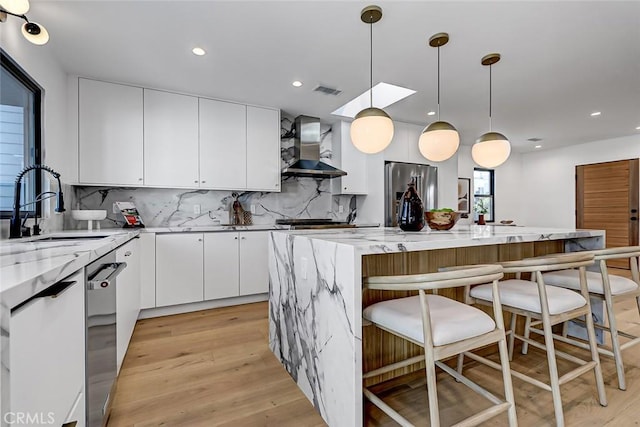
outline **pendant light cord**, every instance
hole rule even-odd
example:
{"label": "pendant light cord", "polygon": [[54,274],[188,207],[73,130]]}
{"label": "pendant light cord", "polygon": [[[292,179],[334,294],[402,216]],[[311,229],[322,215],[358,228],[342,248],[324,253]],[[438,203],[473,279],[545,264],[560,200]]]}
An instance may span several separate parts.
{"label": "pendant light cord", "polygon": [[437,105],[438,121],[440,121],[440,45],[438,45],[437,50]]}
{"label": "pendant light cord", "polygon": [[489,99],[489,109],[490,133],[492,130],[492,65],[489,65],[490,75],[490,82],[489,86],[490,90]]}
{"label": "pendant light cord", "polygon": [[372,45],[373,45],[372,38],[373,18],[370,14],[370,107],[373,107],[373,103],[372,101],[373,97],[372,84],[372,76],[373,60],[372,55],[373,50]]}

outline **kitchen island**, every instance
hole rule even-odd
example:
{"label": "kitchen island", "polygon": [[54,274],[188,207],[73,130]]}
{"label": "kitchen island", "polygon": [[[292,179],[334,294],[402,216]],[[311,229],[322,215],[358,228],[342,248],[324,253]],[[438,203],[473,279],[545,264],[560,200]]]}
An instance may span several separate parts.
{"label": "kitchen island", "polygon": [[[329,426],[362,426],[362,373],[392,362],[399,357],[420,354],[422,350],[413,344],[408,345],[375,328],[362,328],[362,308],[381,299],[404,296],[408,293],[376,291],[362,292],[362,278],[367,276],[427,273],[436,271],[440,267],[512,260],[552,253],[604,248],[604,232],[595,230],[558,229],[527,227],[460,225],[449,231],[403,232],[395,228],[306,231],[272,231],[269,243],[269,332],[270,348]],[[375,383],[415,370],[410,366],[370,380]],[[460,289],[442,291],[445,296],[461,298]]]}

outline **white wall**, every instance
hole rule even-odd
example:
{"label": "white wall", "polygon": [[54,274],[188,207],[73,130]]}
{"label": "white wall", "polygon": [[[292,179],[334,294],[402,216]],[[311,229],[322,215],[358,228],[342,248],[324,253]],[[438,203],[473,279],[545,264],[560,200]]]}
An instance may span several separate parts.
{"label": "white wall", "polygon": [[[508,160],[502,165],[496,168],[494,176],[495,180],[495,216],[496,222],[507,219],[515,221],[516,224],[523,225],[537,225],[532,223],[524,223],[524,217],[522,207],[522,203],[524,196],[522,189],[522,154],[512,152]],[[472,191],[473,191],[473,172],[476,165],[473,160],[471,154],[471,146],[461,145],[458,151],[458,176],[462,178],[470,178]],[[467,220],[461,219],[460,223],[473,223],[473,211]]]}
{"label": "white wall", "polygon": [[575,227],[575,166],[579,165],[629,159],[640,157],[640,135],[624,137],[581,144],[558,149],[522,154],[522,191],[523,195],[521,205],[525,225],[536,225],[554,227]]}
{"label": "white wall", "polygon": [[[67,91],[66,74],[53,54],[49,45],[37,46],[27,41],[21,34],[20,26],[23,21],[17,18],[9,16],[6,22],[0,25],[0,40],[2,40],[2,48],[44,89],[43,106],[43,162],[61,174],[61,181],[66,182],[73,182],[77,173],[75,162],[71,161],[74,155],[73,146],[68,145],[67,110]],[[58,214],[48,222],[48,227],[57,229],[61,228],[62,220]],[[6,237],[8,233],[8,220],[2,220],[1,225],[1,237]]]}

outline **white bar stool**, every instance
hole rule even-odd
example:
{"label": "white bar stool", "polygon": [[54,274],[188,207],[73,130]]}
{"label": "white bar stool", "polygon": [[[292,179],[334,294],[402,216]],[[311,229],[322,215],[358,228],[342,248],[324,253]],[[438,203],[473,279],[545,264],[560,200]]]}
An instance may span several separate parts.
{"label": "white bar stool", "polygon": [[[560,386],[585,373],[593,370],[600,404],[605,407],[607,403],[600,365],[585,275],[585,267],[594,263],[593,254],[580,253],[561,254],[501,263],[505,273],[516,273],[516,279],[501,281],[498,286],[503,309],[512,313],[509,343],[509,356],[512,357],[515,337],[523,342],[523,354],[526,354],[528,344],[543,350],[547,353],[550,383],[548,384],[511,369],[513,376],[552,393],[555,416],[557,426],[564,426],[564,420]],[[586,316],[586,327],[589,340],[588,347],[591,351],[591,360],[586,361],[572,355],[554,349],[552,326],[581,316]],[[546,285],[541,272],[578,268],[580,293],[565,289]],[[495,298],[490,285],[480,285],[470,289],[468,302],[482,304],[491,304]],[[559,378],[556,356],[580,365]],[[525,316],[526,320],[524,337],[516,334],[515,328],[517,315]],[[544,335],[544,344],[529,338],[529,331],[536,331]],[[531,273],[532,281],[520,280],[520,273]],[[458,371],[462,372],[463,360],[459,357]],[[478,359],[473,353],[465,354],[473,359]],[[533,327],[542,324],[542,331]],[[531,323],[532,318],[537,320]]]}
{"label": "white bar stool", "polygon": [[[586,272],[587,285],[590,296],[603,300],[606,308],[608,326],[595,324],[595,327],[611,334],[612,347],[598,345],[599,354],[614,358],[618,379],[618,385],[621,390],[626,390],[626,385],[622,351],[640,343],[640,337],[635,336],[618,330],[617,326],[614,303],[625,299],[634,298],[640,315],[640,277],[639,270],[640,246],[614,248],[585,252],[592,254],[599,265],[600,272]],[[580,290],[580,279],[578,270],[570,269],[543,274],[544,281],[549,285],[576,290]],[[608,273],[606,261],[612,259],[629,259],[632,279]],[[584,348],[588,348],[586,343],[568,337],[564,334],[556,339]],[[621,344],[620,337],[630,340]],[[580,319],[576,321],[585,324]]]}
{"label": "white bar stool", "polygon": [[[364,380],[393,370],[425,361],[430,421],[430,425],[436,427],[440,425],[435,367],[437,366],[495,404],[456,425],[470,426],[479,424],[503,412],[507,412],[510,426],[516,426],[517,422],[502,312],[497,287],[498,280],[503,277],[502,268],[497,266],[476,266],[444,272],[412,275],[368,277],[364,281],[365,288],[379,290],[401,290],[418,291],[418,295],[379,302],[369,306],[363,312],[363,317],[379,328],[424,348],[424,354],[382,367],[363,374]],[[504,386],[505,400],[499,398],[441,362],[442,359],[498,342]],[[484,284],[493,290],[495,296],[493,305],[495,320],[479,309],[436,294],[438,289]],[[410,422],[403,417],[367,388],[363,387],[364,396],[402,426],[411,426]],[[426,290],[433,290],[435,294],[426,294]]]}

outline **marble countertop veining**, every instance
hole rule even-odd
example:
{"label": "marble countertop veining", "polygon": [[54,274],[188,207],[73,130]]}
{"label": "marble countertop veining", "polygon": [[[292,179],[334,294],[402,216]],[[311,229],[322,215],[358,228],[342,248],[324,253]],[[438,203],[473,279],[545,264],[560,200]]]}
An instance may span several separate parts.
{"label": "marble countertop veining", "polygon": [[384,253],[439,249],[522,242],[529,242],[545,240],[574,239],[597,237],[604,238],[605,232],[601,230],[585,230],[565,228],[531,227],[506,227],[487,225],[457,225],[452,230],[440,231],[431,230],[427,227],[419,232],[405,232],[397,228],[361,228],[341,229],[280,231],[290,235],[331,242],[354,247],[361,255]]}
{"label": "marble countertop veining", "polygon": [[[54,233],[36,237],[13,240],[6,240],[0,241],[0,306],[3,310],[12,308],[53,284],[61,280],[95,260],[130,240],[139,234],[139,229],[116,229],[118,230],[71,231]],[[72,238],[69,240],[38,240],[51,236]],[[94,235],[96,239],[71,240],[75,236],[86,236]]]}

